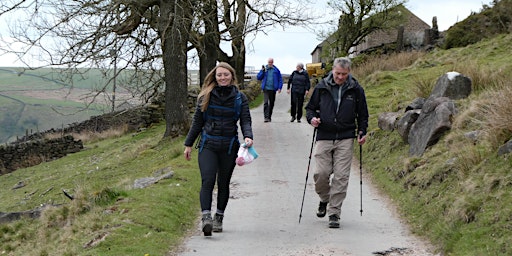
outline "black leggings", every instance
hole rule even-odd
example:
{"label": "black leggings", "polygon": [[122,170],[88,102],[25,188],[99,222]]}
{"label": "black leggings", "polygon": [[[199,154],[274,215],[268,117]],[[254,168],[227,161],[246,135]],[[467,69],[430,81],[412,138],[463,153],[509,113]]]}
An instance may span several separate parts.
{"label": "black leggings", "polygon": [[223,151],[214,151],[205,147],[201,151],[198,156],[199,167],[202,179],[202,184],[200,192],[200,202],[202,211],[208,210],[211,211],[212,201],[212,195],[216,179],[217,181],[217,209],[224,211],[227,205],[230,193],[229,190],[230,181],[236,164],[235,162],[238,150],[237,143],[234,143],[229,155],[227,150]]}

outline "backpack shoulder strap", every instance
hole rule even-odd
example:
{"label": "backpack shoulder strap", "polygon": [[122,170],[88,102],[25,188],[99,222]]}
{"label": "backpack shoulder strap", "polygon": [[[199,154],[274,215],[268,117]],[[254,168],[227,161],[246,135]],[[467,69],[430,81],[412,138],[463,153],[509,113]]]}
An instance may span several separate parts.
{"label": "backpack shoulder strap", "polygon": [[234,117],[236,121],[239,117],[241,112],[242,104],[242,96],[241,92],[238,91],[235,101],[234,107],[235,115]]}

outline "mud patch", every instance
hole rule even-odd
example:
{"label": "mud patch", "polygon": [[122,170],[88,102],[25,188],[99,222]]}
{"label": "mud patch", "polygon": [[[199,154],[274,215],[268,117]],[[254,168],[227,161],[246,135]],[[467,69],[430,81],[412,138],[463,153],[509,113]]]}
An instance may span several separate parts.
{"label": "mud patch", "polygon": [[240,184],[235,182],[232,182],[230,185],[230,199],[241,199],[250,197],[256,195],[256,193],[252,193],[248,192],[240,191]]}
{"label": "mud patch", "polygon": [[277,254],[280,256],[309,256],[313,255],[318,256],[352,256],[352,254],[344,252],[340,252],[339,248],[322,248],[317,247],[313,248],[307,248],[294,251],[290,251],[283,253]]}
{"label": "mud patch", "polygon": [[374,255],[391,256],[430,256],[435,255],[423,250],[423,251],[406,248],[402,248],[392,247],[390,249],[383,251],[379,251],[371,253]]}

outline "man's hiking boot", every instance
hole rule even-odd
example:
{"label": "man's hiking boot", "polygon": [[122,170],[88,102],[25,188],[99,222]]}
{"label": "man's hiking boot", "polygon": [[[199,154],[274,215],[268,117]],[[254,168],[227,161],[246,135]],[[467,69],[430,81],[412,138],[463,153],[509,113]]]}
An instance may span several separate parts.
{"label": "man's hiking boot", "polygon": [[329,216],[329,228],[339,228],[340,226],[339,218],[338,216],[333,214]]}
{"label": "man's hiking boot", "polygon": [[326,209],[328,202],[320,202],[319,205],[317,213],[317,217],[321,218],[325,216],[326,214]]}
{"label": "man's hiking boot", "polygon": [[222,232],[223,228],[222,225],[224,215],[216,214],[215,213],[213,220],[213,232]]}
{"label": "man's hiking boot", "polygon": [[212,217],[210,213],[206,213],[202,215],[202,230],[204,234],[204,236],[211,236],[212,234],[213,222]]}
{"label": "man's hiking boot", "polygon": [[290,122],[293,122],[297,119],[295,117],[292,117]]}

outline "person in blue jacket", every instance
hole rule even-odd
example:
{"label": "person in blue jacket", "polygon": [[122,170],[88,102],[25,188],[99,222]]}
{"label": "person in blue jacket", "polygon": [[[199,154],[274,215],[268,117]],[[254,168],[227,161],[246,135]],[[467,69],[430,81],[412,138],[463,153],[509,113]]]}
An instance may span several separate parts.
{"label": "person in blue jacket", "polygon": [[262,68],[257,75],[257,80],[262,81],[261,88],[264,94],[264,122],[271,122],[272,115],[276,96],[276,92],[281,92],[283,84],[282,76],[280,71],[274,64],[274,59],[269,57],[267,66],[263,65],[262,64]]}

